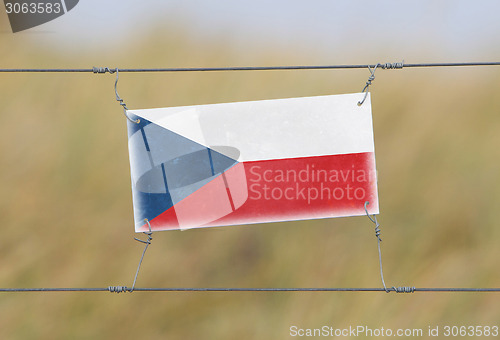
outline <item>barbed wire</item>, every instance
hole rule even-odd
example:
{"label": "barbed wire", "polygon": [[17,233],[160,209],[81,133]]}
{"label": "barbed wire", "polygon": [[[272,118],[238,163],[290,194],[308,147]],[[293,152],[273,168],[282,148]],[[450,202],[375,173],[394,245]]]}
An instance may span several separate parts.
{"label": "barbed wire", "polygon": [[288,66],[247,66],[225,67],[191,67],[169,68],[127,68],[105,67],[81,68],[8,68],[0,69],[0,72],[21,73],[49,73],[53,72],[58,73],[105,73],[124,72],[205,72],[228,71],[256,71],[279,70],[317,70],[340,69],[362,69],[378,67],[384,69],[418,68],[429,67],[453,67],[476,66],[500,66],[500,62],[459,62],[437,63],[410,63],[398,62],[396,63],[355,64],[333,65],[310,65]]}
{"label": "barbed wire", "polygon": [[[116,293],[127,292],[212,292],[383,292],[387,293],[385,288],[236,288],[232,287],[224,288],[178,288],[174,287],[158,288],[142,288],[136,287],[132,289],[124,286],[110,286],[105,288],[0,288],[0,293],[27,292],[112,292]],[[405,287],[408,290],[395,290],[396,293],[412,293],[419,292],[423,293],[438,292],[463,292],[478,293],[493,292],[500,293],[500,288],[427,288]]]}

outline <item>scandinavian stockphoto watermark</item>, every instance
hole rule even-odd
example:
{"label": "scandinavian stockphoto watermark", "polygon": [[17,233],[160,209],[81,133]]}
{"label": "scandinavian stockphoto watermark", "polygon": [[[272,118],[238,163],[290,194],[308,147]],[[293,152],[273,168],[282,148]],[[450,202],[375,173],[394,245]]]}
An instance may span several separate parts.
{"label": "scandinavian stockphoto watermark", "polygon": [[415,338],[419,337],[430,338],[437,338],[442,337],[446,338],[461,337],[490,337],[495,338],[499,336],[499,325],[429,325],[423,328],[399,328],[395,329],[391,328],[379,327],[375,328],[363,325],[351,325],[347,327],[335,327],[328,325],[316,328],[303,328],[295,325],[289,326],[289,335],[292,337],[340,337],[351,338],[356,337],[371,338],[394,337],[410,337]]}
{"label": "scandinavian stockphoto watermark", "polygon": [[274,200],[303,201],[309,205],[315,200],[338,201],[364,201],[367,197],[367,185],[373,182],[376,174],[364,169],[359,169],[353,166],[342,169],[317,169],[314,164],[310,165],[309,164],[300,169],[273,169],[263,168],[258,165],[251,166],[249,170],[249,199],[258,200],[262,199],[271,201]]}
{"label": "scandinavian stockphoto watermark", "polygon": [[292,324],[289,329],[289,335],[293,337],[346,337],[350,338],[355,337],[366,337],[370,338],[377,337],[422,337],[424,334],[424,330],[420,328],[410,329],[412,328],[402,329],[393,329],[381,327],[377,328],[373,328],[362,325],[352,326],[341,328],[334,327],[327,325],[325,325],[319,328],[302,328]]}
{"label": "scandinavian stockphoto watermark", "polygon": [[62,16],[74,8],[78,4],[79,0],[4,0],[5,11],[8,16],[13,33],[29,29],[43,24]]}

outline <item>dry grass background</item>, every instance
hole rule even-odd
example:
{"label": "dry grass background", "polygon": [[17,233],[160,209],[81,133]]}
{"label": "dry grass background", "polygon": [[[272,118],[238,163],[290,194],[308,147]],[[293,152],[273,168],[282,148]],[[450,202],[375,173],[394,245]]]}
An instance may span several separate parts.
{"label": "dry grass background", "polygon": [[[143,245],[134,241],[125,118],[114,98],[113,86],[114,76],[86,74],[0,74],[0,228],[0,287],[96,287],[131,284]],[[385,275],[388,285],[414,285],[418,287],[500,287],[498,208],[500,204],[499,160],[500,130],[498,68],[444,69],[409,69],[377,72],[372,95],[380,201]],[[499,294],[439,293],[403,295],[374,293],[135,293],[131,294],[89,293],[0,293],[0,339],[281,339],[288,338],[290,325],[305,327],[364,325],[375,328],[425,328],[429,325],[497,325],[500,318]],[[380,287],[376,241],[371,223],[364,217],[156,233],[141,270],[138,286],[165,287]],[[119,92],[131,109],[359,92],[368,76],[368,70],[351,71],[312,71],[158,74],[121,74]],[[85,52],[62,54],[36,43],[37,35],[0,34],[0,67],[193,66],[299,64],[306,60],[307,52],[270,50],[250,62],[224,43],[193,44],[182,31],[173,38],[156,41],[154,35],[139,44],[108,49],[103,53]],[[380,61],[375,54],[363,62]]]}

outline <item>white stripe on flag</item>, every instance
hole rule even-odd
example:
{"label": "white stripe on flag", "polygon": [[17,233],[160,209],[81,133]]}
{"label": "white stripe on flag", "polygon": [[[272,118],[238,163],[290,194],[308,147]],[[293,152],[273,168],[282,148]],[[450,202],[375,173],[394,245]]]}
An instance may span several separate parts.
{"label": "white stripe on flag", "polygon": [[212,147],[222,145],[236,147],[240,152],[240,161],[267,160],[315,156],[374,152],[374,144],[370,97],[369,93],[364,105],[358,106],[357,102],[363,98],[363,93],[284,99],[192,106],[139,110],[130,110],[129,112],[174,132],[207,147]]}

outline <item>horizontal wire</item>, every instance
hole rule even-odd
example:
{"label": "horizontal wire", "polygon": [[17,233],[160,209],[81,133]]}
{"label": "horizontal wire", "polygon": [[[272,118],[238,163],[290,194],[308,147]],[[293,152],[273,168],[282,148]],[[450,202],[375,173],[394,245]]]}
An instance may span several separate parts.
{"label": "horizontal wire", "polygon": [[[47,72],[70,73],[84,73],[88,72],[93,73],[102,73],[119,71],[120,72],[194,72],[227,71],[255,71],[278,70],[314,70],[337,69],[356,69],[373,68],[377,65],[381,65],[383,69],[385,65],[390,65],[390,63],[380,64],[365,64],[343,65],[313,65],[291,66],[267,66],[223,67],[200,67],[178,68],[86,68],[82,69],[60,68],[47,69],[29,68],[23,69],[19,68],[7,69],[0,69],[0,72],[41,73]],[[449,67],[472,66],[500,66],[500,62],[458,62],[456,63],[414,63],[412,64],[400,63],[401,67],[391,67],[394,68],[409,68],[432,67]],[[385,68],[391,69],[390,66]]]}
{"label": "horizontal wire", "polygon": [[[386,292],[385,288],[139,288],[135,287],[132,291],[153,292]],[[0,288],[0,293],[3,292],[115,292],[115,290],[110,289],[114,287],[109,287],[105,288]],[[410,293],[417,292],[500,292],[500,288],[414,288]],[[123,289],[117,292],[132,292],[126,287],[122,287]]]}

